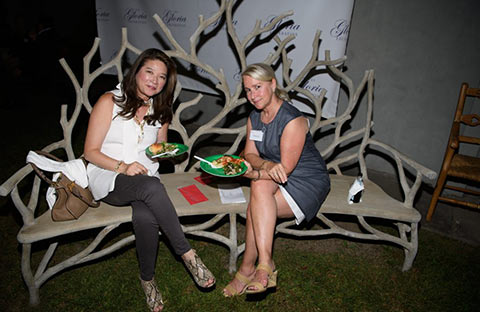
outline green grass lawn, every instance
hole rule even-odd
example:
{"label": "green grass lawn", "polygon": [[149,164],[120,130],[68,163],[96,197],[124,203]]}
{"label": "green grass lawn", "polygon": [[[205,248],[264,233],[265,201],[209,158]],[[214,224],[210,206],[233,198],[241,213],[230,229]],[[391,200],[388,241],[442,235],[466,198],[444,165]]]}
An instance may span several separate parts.
{"label": "green grass lawn", "polygon": [[[477,311],[480,303],[480,283],[478,279],[480,271],[480,253],[478,248],[426,231],[420,230],[419,252],[412,269],[402,273],[403,251],[396,247],[374,243],[350,241],[335,237],[299,240],[282,236],[277,238],[275,244],[275,258],[279,273],[278,288],[263,295],[223,298],[221,291],[231,278],[227,268],[229,254],[225,247],[209,242],[191,239],[191,243],[217,277],[217,285],[212,291],[203,291],[197,288],[180,261],[174,257],[164,242],[160,244],[156,278],[166,303],[167,311]],[[133,245],[101,261],[85,264],[60,274],[45,283],[40,290],[40,305],[34,308],[28,307],[28,292],[21,278],[20,263],[20,247],[14,238],[19,228],[18,217],[12,210],[8,200],[4,200],[0,219],[2,252],[0,256],[1,281],[0,286],[0,306],[3,311],[145,311],[146,307],[139,282],[135,249]],[[74,243],[59,247],[59,256],[63,257],[83,248],[90,241],[80,239]],[[33,261],[39,261],[40,251],[33,255]],[[130,235],[130,229],[125,225],[125,235]]]}

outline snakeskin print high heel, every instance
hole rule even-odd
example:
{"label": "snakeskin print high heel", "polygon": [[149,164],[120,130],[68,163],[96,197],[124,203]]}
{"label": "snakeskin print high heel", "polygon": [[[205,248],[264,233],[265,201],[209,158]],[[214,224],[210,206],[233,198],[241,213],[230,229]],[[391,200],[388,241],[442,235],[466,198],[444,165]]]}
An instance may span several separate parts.
{"label": "snakeskin print high heel", "polygon": [[[188,270],[189,270],[198,286],[205,288],[212,287],[215,283],[215,278],[213,275],[204,264],[198,255],[197,255],[195,250],[193,250],[194,255],[192,260],[188,260],[184,259],[184,262]],[[208,283],[211,282],[211,284]]]}
{"label": "snakeskin print high heel", "polygon": [[140,278],[141,284],[144,291],[146,297],[146,301],[149,308],[151,312],[157,312],[162,311],[164,305],[163,301],[162,296],[153,278],[152,279],[151,281],[145,281]]}

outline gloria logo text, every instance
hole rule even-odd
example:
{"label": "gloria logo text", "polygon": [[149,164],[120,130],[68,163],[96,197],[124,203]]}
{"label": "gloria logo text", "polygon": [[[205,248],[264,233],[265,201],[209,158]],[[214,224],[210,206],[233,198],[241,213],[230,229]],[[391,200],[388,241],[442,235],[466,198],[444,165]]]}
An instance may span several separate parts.
{"label": "gloria logo text", "polygon": [[124,15],[124,19],[129,22],[132,23],[142,23],[142,24],[146,23],[147,18],[147,14],[143,11],[141,9],[135,8],[128,8],[125,13]]}
{"label": "gloria logo text", "polygon": [[350,25],[348,21],[344,19],[338,19],[333,26],[330,31],[330,35],[338,40],[347,40],[349,32]]}
{"label": "gloria logo text", "polygon": [[[270,32],[271,33],[275,32],[276,30],[280,28],[280,30],[277,34],[287,36],[292,34],[296,36],[300,30],[301,28],[300,24],[295,23],[294,21],[290,19],[285,21],[283,19],[276,23]],[[277,16],[273,15],[268,17],[266,21],[262,27],[264,27],[270,23],[276,18],[279,16]]]}
{"label": "gloria logo text", "polygon": [[97,8],[96,11],[96,16],[97,20],[102,21],[106,21],[110,20],[110,12],[106,9],[101,8]]}
{"label": "gloria logo text", "polygon": [[178,11],[170,10],[166,10],[163,15],[162,18],[163,22],[168,26],[185,26],[187,19],[184,15],[180,15]]}

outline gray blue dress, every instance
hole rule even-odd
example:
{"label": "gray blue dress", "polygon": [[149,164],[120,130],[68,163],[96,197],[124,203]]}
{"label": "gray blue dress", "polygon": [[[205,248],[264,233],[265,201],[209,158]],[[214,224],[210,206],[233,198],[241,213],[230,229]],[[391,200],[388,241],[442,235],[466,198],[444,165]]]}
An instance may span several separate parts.
{"label": "gray blue dress", "polygon": [[[299,160],[297,165],[288,177],[288,181],[280,186],[282,193],[286,199],[295,214],[298,224],[305,218],[308,222],[316,215],[327,195],[330,189],[330,178],[324,161],[314,144],[311,134],[309,131],[306,135],[305,143]],[[279,163],[280,161],[280,143],[283,130],[290,121],[302,115],[300,111],[292,105],[287,102],[283,102],[274,119],[269,124],[264,124],[261,120],[260,115],[260,111],[255,110],[250,114],[250,118],[252,126],[251,130],[257,130],[263,132],[263,137],[261,141],[254,140],[255,145],[259,153],[261,158]]]}

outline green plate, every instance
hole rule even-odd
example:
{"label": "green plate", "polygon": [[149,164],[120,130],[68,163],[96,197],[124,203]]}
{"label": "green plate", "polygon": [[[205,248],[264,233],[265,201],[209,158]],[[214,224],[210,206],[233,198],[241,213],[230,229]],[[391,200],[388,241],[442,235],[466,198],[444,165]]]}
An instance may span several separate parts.
{"label": "green plate", "polygon": [[161,158],[161,159],[166,158],[175,157],[180,155],[188,151],[188,146],[178,143],[167,143],[177,146],[174,148],[178,148],[178,151],[174,154],[167,154],[160,156],[155,156],[150,150],[148,146],[145,150],[145,152],[148,157]]}
{"label": "green plate", "polygon": [[[212,175],[222,177],[234,177],[242,175],[246,172],[247,168],[247,167],[243,162],[241,165],[242,171],[236,174],[230,175],[226,175],[223,168],[213,168],[208,164],[202,161],[200,163],[200,168],[204,171]],[[237,159],[240,159],[241,157],[235,155],[231,155],[217,154],[219,155],[214,155],[207,157],[205,157],[205,160],[207,160],[211,162],[223,156],[230,156]]]}

